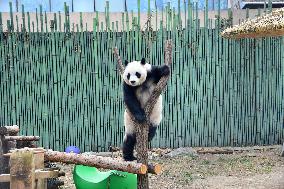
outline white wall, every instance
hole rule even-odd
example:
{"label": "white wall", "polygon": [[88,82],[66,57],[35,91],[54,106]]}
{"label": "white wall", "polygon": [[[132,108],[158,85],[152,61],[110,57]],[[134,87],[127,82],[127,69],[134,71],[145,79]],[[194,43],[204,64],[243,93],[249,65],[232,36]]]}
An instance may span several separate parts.
{"label": "white wall", "polygon": [[[94,13],[83,13],[83,21],[84,27],[85,29],[85,24],[86,22],[88,27],[87,30],[92,32],[93,28],[93,20],[96,16],[96,14]],[[244,10],[234,10],[233,15],[233,22],[234,24],[238,24],[241,20],[245,19],[246,11]],[[119,29],[120,31],[122,28],[122,14],[120,13],[110,13],[110,22],[114,22],[118,21]],[[80,24],[80,13],[70,13],[70,23]],[[4,30],[8,29],[6,25],[7,21],[5,20],[10,19],[10,17],[9,13],[2,13],[2,17]],[[141,26],[142,26],[146,23],[147,17],[147,13],[141,13]],[[201,25],[202,27],[204,23],[204,14],[203,10],[198,12],[199,16]],[[21,13],[14,13],[13,15],[14,19],[14,23],[16,19],[15,18],[17,14],[19,21],[19,25],[22,24]],[[105,22],[105,13],[99,13],[99,18],[100,22]],[[33,21],[35,24],[35,29],[36,27],[36,18],[35,13],[30,13],[31,18],[31,22]],[[214,19],[215,19],[216,11],[209,11],[209,18]],[[250,18],[256,17],[254,16],[257,15],[257,10],[250,10]],[[156,27],[156,20],[155,13],[152,19],[152,23],[154,30]],[[47,13],[47,18],[49,24],[51,19],[53,19],[53,13]],[[226,17],[228,16],[228,12],[224,10],[220,12],[222,17]],[[161,19],[162,15],[160,12],[158,15],[158,27],[159,25],[159,20]],[[184,25],[184,13],[182,13],[181,16]],[[62,23],[64,20],[64,14],[61,14],[62,18]],[[130,18],[130,27],[131,25],[131,14],[129,14]],[[133,16],[137,16],[136,12]],[[27,16],[26,18],[26,26],[27,24]],[[164,16],[164,21],[165,19],[165,14]],[[48,29],[50,29],[49,26]],[[63,26],[62,29],[63,31]]]}

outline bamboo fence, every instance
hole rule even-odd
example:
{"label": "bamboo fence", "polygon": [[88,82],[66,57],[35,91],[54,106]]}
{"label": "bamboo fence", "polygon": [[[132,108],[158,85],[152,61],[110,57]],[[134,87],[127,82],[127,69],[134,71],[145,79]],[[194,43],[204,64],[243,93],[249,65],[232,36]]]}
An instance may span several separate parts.
{"label": "bamboo fence", "polygon": [[[22,5],[22,17],[13,18],[12,11],[10,19],[3,21],[0,14],[0,125],[20,125],[21,134],[40,136],[40,145],[57,150],[64,150],[66,146],[73,145],[79,146],[82,151],[107,151],[110,146],[121,146],[124,131],[123,120],[122,82],[117,70],[116,61],[112,53],[112,48],[117,47],[123,60],[138,60],[145,56],[151,64],[160,65],[164,64],[163,44],[166,39],[173,39],[173,60],[172,75],[166,91],[163,95],[164,103],[163,120],[151,145],[155,147],[210,146],[231,146],[280,144],[284,137],[283,123],[284,109],[284,37],[271,37],[263,39],[244,39],[236,40],[224,39],[219,35],[224,27],[224,23],[230,23],[230,19],[225,20],[220,18],[220,4],[215,19],[208,19],[208,2],[204,11],[205,26],[201,28],[195,4],[181,2],[177,11],[168,4],[166,5],[156,30],[149,26],[142,32],[139,14],[136,18],[131,12],[123,12],[117,22],[109,22],[109,3],[106,7],[105,20],[93,19],[93,31],[86,31],[82,16],[80,24],[71,24],[67,5],[64,13],[54,13],[54,19],[49,23],[41,7],[37,13],[36,22],[31,22],[29,14]],[[158,20],[157,14],[152,14],[149,8],[149,19]],[[185,18],[187,24],[181,24],[181,11]],[[8,31],[3,31],[3,22],[8,24]],[[118,30],[118,24],[122,24],[122,30]],[[228,10],[229,19],[233,13]],[[20,18],[24,24],[17,24]]]}

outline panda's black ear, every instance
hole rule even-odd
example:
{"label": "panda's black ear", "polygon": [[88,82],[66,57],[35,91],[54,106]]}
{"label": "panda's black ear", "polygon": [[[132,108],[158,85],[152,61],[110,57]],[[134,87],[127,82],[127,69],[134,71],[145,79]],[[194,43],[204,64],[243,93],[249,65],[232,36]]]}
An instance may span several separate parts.
{"label": "panda's black ear", "polygon": [[142,58],[141,60],[141,64],[144,65],[146,64],[146,62],[145,58]]}
{"label": "panda's black ear", "polygon": [[126,67],[129,62],[127,61],[129,60],[125,60],[124,64],[125,64]]}

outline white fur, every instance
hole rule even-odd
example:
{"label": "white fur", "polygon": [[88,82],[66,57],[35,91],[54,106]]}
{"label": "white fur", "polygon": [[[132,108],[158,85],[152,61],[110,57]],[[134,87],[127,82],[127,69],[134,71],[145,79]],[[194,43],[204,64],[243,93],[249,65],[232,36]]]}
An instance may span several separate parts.
{"label": "white fur", "polygon": [[145,67],[147,71],[151,71],[152,66],[149,64],[147,63],[143,66]]}
{"label": "white fur", "polygon": [[[150,114],[150,119],[151,123],[155,126],[158,126],[160,123],[162,119],[162,96],[160,95],[157,101],[157,102],[154,107],[151,116]],[[125,132],[127,134],[132,134],[136,132],[135,129],[134,124],[126,110],[125,110],[124,114],[124,118]]]}
{"label": "white fur", "polygon": [[[135,61],[128,63],[128,64],[125,69],[123,76],[123,79],[128,85],[133,86],[138,86],[142,84],[146,79],[147,75],[147,67],[149,70],[148,66],[144,65],[141,64],[140,61]],[[141,74],[141,77],[139,78],[135,75],[137,71],[138,72]],[[128,81],[127,75],[130,74],[130,77]],[[131,83],[130,81],[135,81],[135,83]]]}
{"label": "white fur", "polygon": [[[137,86],[141,85],[145,82],[147,75],[147,71],[151,71],[151,65],[149,64],[141,65],[140,61],[135,61],[130,63],[126,66],[125,71],[123,75],[123,78],[126,83],[131,86]],[[153,81],[149,80],[148,80],[146,84],[147,89],[143,88],[142,86],[137,89],[136,94],[137,98],[140,103],[142,108],[144,108],[152,93],[156,85],[155,85]],[[160,95],[154,107],[151,115],[150,116],[150,121],[153,125],[158,126],[160,123],[162,119],[162,96]],[[125,130],[126,134],[131,134],[135,133],[135,130],[134,125],[127,111],[125,111],[124,116],[124,120]],[[140,79],[135,76],[136,72],[139,72],[141,75]],[[127,77],[127,74],[130,73],[130,78],[128,81]],[[132,80],[135,81],[135,84],[128,82]]]}

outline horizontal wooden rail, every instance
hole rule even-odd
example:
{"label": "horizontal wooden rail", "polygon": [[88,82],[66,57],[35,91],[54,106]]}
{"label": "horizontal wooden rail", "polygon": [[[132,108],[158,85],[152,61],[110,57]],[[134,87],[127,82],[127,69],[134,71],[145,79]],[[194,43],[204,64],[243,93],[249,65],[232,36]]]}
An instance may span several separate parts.
{"label": "horizontal wooden rail", "polygon": [[94,166],[98,168],[111,169],[123,171],[131,173],[142,174],[146,174],[147,170],[147,166],[141,163],[139,163],[123,161],[108,157],[103,157],[92,155],[88,155],[90,156],[80,154],[68,153],[63,152],[51,151],[50,150],[45,152],[45,160],[47,160],[53,162],[57,162],[68,163],[85,165],[90,166]]}
{"label": "horizontal wooden rail", "polygon": [[0,135],[5,135],[10,134],[8,135],[17,134],[19,131],[19,127],[16,125],[12,125],[14,126],[1,126],[0,129]]}
{"label": "horizontal wooden rail", "polygon": [[0,183],[3,182],[9,182],[10,180],[10,174],[0,174]]}
{"label": "horizontal wooden rail", "polygon": [[[64,176],[65,174],[66,173],[56,170],[49,171],[41,170],[35,170],[35,179],[40,179],[53,178],[57,178],[61,176]],[[10,182],[10,174],[0,174],[0,183],[3,182]]]}
{"label": "horizontal wooden rail", "polygon": [[6,136],[5,135],[4,140],[9,141],[14,141],[12,140],[21,141],[37,141],[41,138],[38,136]]}
{"label": "horizontal wooden rail", "polygon": [[[148,173],[156,174],[160,174],[162,169],[160,164],[153,164],[149,163],[147,167],[146,165],[140,163],[124,161],[116,158],[107,157],[92,155],[88,155],[69,153],[55,151],[49,150],[47,151],[42,148],[34,148],[33,151],[34,154],[45,152],[45,160],[47,160],[53,162],[58,162],[74,164],[79,164],[88,166],[92,166],[100,168],[111,169],[123,171],[138,174],[145,174],[148,170]],[[15,151],[16,150],[12,150],[8,153],[3,155],[3,156],[8,157],[10,157],[13,151]]]}

